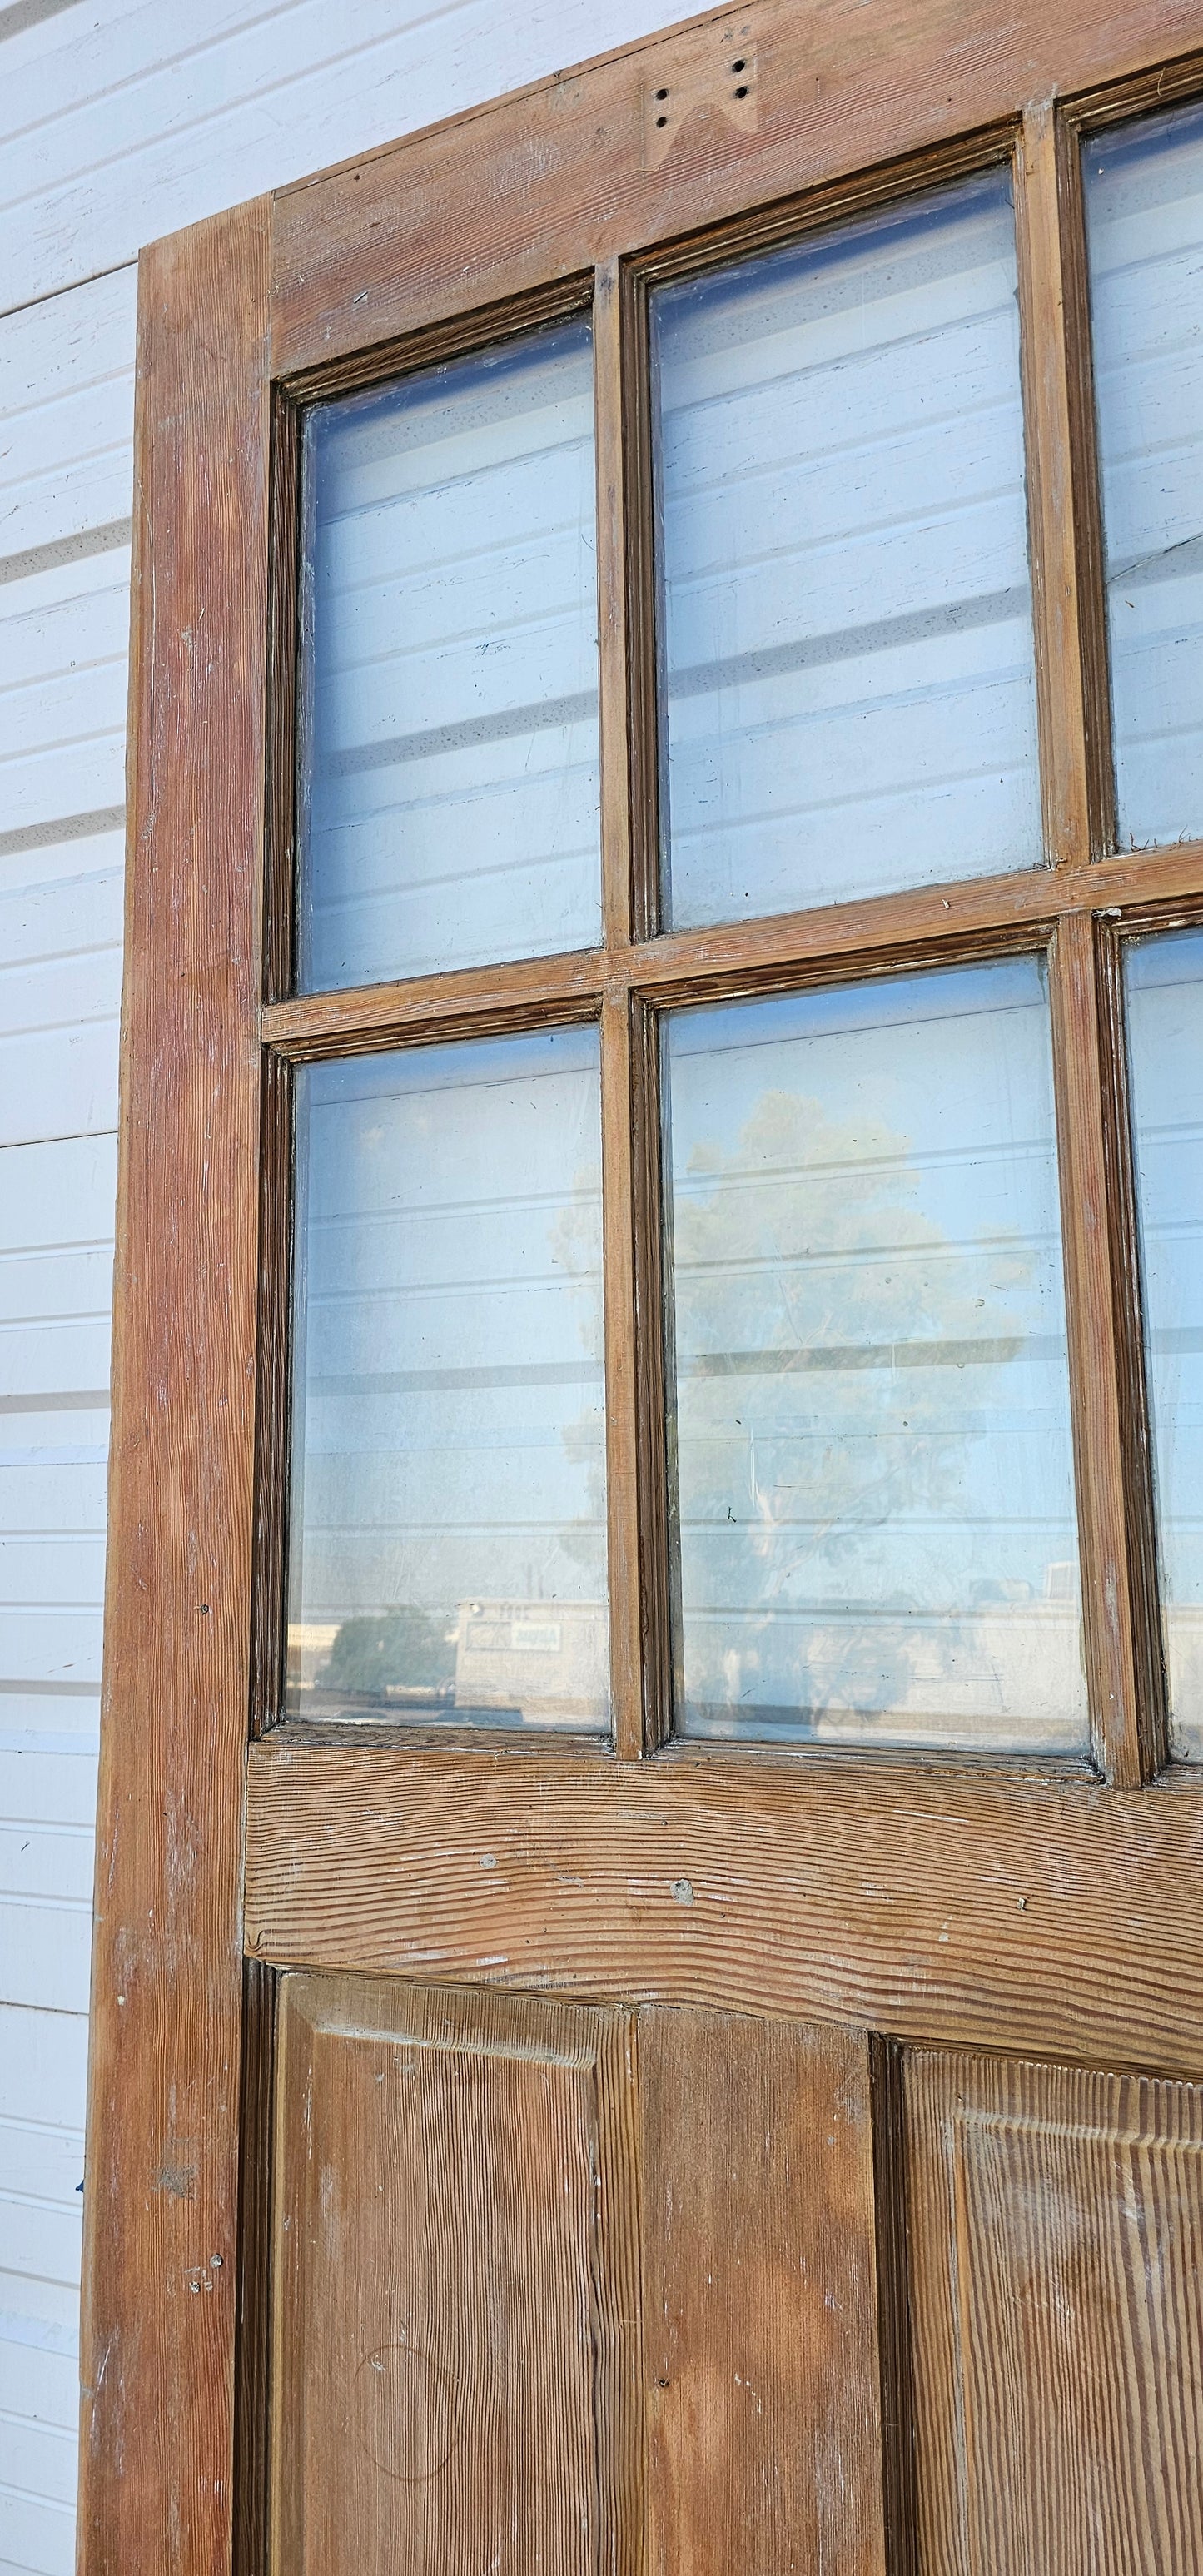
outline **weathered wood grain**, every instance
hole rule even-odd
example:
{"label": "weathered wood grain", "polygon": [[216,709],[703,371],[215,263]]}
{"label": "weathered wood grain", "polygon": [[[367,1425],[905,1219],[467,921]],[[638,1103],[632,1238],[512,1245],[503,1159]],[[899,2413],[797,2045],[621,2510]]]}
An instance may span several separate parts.
{"label": "weathered wood grain", "polygon": [[651,2008],[639,2014],[645,2359],[648,2414],[647,2576],[728,2576],[731,2569],[839,2568],[841,2576],[884,2576],[881,2422],[878,2382],[872,2100],[865,2036],[717,2012]]}
{"label": "weathered wood grain", "polygon": [[1203,1913],[1198,1896],[1203,1817],[1195,1794],[1167,1789],[1123,1797],[1080,1777],[1049,1781],[993,1771],[974,1778],[907,1763],[675,1753],[641,1766],[559,1752],[543,1760],[475,1750],[298,1744],[280,1731],[252,1750],[247,1802],[247,1945],[260,1959],[640,1998],[709,2003],[785,2017],[832,2020],[911,2037],[1191,2073],[1203,2068]]}
{"label": "weathered wood grain", "polygon": [[1086,862],[1103,846],[1099,784],[1087,714],[1088,695],[1083,663],[1083,585],[1080,574],[1070,357],[1065,288],[1065,236],[1079,216],[1077,197],[1063,207],[1061,138],[1054,103],[1049,98],[1025,112],[1015,162],[1015,201],[1021,313],[1037,685],[1041,720],[1041,755],[1046,849],[1054,863]]}
{"label": "weathered wood grain", "polygon": [[629,947],[615,940],[604,949],[295,998],[264,1008],[261,1030],[266,1044],[293,1060],[308,1060],[354,1048],[386,1047],[419,1032],[437,1038],[595,1015],[603,998],[634,990],[653,1002],[739,995],[798,982],[800,971],[855,971],[949,961],[1007,941],[1038,943],[1043,930],[1066,916],[1140,910],[1142,927],[1194,918],[1203,899],[1203,844],[1194,844],[1079,866],[1041,867],[994,879],[931,886],[744,923],[667,934]]}
{"label": "weathered wood grain", "polygon": [[267,402],[267,210],[258,203],[148,252],[141,278],[131,805],[116,1287],[115,1370],[86,2222],[81,2563],[89,2576],[152,2565],[204,2576],[229,2560],[241,2001],[240,1867],[251,1567],[259,1063],[256,1036],[266,614]]}
{"label": "weathered wood grain", "polygon": [[634,1220],[634,1095],[630,1006],[621,996],[602,1005],[601,1068],[606,1385],[607,1547],[611,1683],[616,1747],[625,1758],[639,1759],[644,1747],[643,1626],[641,1594],[641,1504],[639,1466],[640,1390],[636,1335],[637,1299]]}
{"label": "weathered wood grain", "polygon": [[1203,2508],[1197,2466],[1203,2435],[1203,2304],[1197,2256],[1203,2225],[1203,2095],[1194,2087],[1039,2066],[917,2054],[905,2062],[921,2568],[926,2576],[1023,2576],[1089,2568],[1092,2576],[1196,2576],[1203,2565]]}
{"label": "weathered wood grain", "polygon": [[456,2576],[468,2568],[504,2567],[518,2576],[636,2570],[642,2509],[639,2365],[636,2125],[630,2016],[521,1998],[461,1995],[355,1979],[291,1976],[282,1981],[276,2156],[272,2562],[292,2576]]}
{"label": "weathered wood grain", "polygon": [[1108,1086],[1102,1046],[1093,922],[1077,914],[1060,923],[1051,960],[1050,991],[1057,1095],[1066,1281],[1087,1665],[1096,1747],[1100,1764],[1122,1789],[1136,1787],[1155,1766],[1156,1747],[1143,1741],[1131,1564],[1141,1544],[1135,1520],[1139,1506],[1127,1482],[1109,1214],[1108,1152],[1103,1109]]}
{"label": "weathered wood grain", "polygon": [[753,0],[749,8],[712,15],[710,25],[738,24],[757,55],[757,125],[736,124],[716,95],[710,108],[700,98],[662,161],[647,167],[647,98],[659,87],[695,78],[699,22],[556,78],[279,194],[274,201],[274,367],[285,375],[613,257],[925,149],[950,135],[1008,123],[1026,104],[1110,82],[1203,44],[1200,0],[1129,0],[1102,13],[1087,0],[1066,0],[1053,12],[1036,0],[1017,0],[1003,22],[990,0],[886,0],[869,10],[848,0]]}

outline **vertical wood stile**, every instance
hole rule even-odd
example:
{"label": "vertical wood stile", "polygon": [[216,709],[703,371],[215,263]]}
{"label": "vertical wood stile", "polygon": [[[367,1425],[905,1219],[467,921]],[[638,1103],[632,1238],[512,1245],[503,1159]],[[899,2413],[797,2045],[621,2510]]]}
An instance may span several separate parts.
{"label": "vertical wood stile", "polygon": [[1088,1676],[1096,1757],[1116,1787],[1135,1788],[1147,1777],[1156,1748],[1148,1741],[1139,1680],[1137,1630],[1130,1558],[1129,1499],[1121,1400],[1122,1374],[1112,1270],[1109,1207],[1110,1161],[1104,1109],[1105,1053],[1101,1029],[1093,921],[1085,913],[1068,915],[1059,925],[1050,959],[1070,1360]]}
{"label": "vertical wood stile", "polygon": [[254,1385],[259,1227],[261,900],[268,567],[270,208],[260,199],[144,251],[140,268],[129,825],[110,1499],[85,2221],[79,2565],[82,2576],[171,2567],[175,2576],[210,2576],[231,2564],[239,2212],[239,2098],[243,2011],[242,1864],[251,1601]]}
{"label": "vertical wood stile", "polygon": [[1026,109],[1016,156],[1016,212],[1029,487],[1029,515],[1046,847],[1053,865],[1084,862],[1106,847],[1110,801],[1105,645],[1093,482],[1093,449],[1088,402],[1082,401],[1080,371],[1087,358],[1080,211],[1053,100]]}

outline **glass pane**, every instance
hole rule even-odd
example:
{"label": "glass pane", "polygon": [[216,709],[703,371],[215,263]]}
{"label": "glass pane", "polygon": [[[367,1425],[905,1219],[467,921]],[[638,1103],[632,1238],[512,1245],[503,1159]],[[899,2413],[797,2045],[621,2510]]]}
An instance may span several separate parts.
{"label": "glass pane", "polygon": [[306,422],[299,924],[301,988],[343,985],[593,945],[600,937],[596,524],[591,337],[583,320],[401,382],[385,391],[317,408]]}
{"label": "glass pane", "polygon": [[1043,963],[1029,958],[674,1016],[667,1038],[677,1469],[677,1724],[690,1735],[1082,1752],[1087,1744],[1047,993]]}
{"label": "glass pane", "polygon": [[603,1730],[608,1723],[603,1362],[600,1260],[600,1098],[597,1031],[566,1029],[310,1066],[298,1075],[294,1457],[287,1705],[293,1714]]}
{"label": "glass pane", "polygon": [[1127,960],[1129,1049],[1148,1384],[1151,1409],[1164,1636],[1169,1689],[1172,1750],[1179,1759],[1203,1760],[1203,932],[1193,931],[1137,944]]}
{"label": "glass pane", "polygon": [[1033,645],[1027,539],[1014,232],[1008,175],[1000,170],[724,273],[661,290],[652,304],[658,382],[670,845],[666,897],[674,924],[702,924],[1026,866],[1041,858]]}
{"label": "glass pane", "polygon": [[1193,109],[1089,137],[1084,153],[1111,668],[1119,845],[1137,847],[1203,835],[1203,708],[1198,677],[1203,638],[1203,110]]}

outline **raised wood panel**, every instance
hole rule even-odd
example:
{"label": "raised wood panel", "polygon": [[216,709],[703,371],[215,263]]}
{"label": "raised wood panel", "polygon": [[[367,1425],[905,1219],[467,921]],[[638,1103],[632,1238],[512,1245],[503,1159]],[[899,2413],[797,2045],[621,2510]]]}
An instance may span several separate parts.
{"label": "raised wood panel", "polygon": [[1185,2085],[1044,2066],[917,2054],[907,2060],[904,2079],[921,2576],[1168,2576],[1197,2576],[1203,2565],[1203,2282],[1203,2091]]}
{"label": "raised wood panel", "polygon": [[910,2038],[1196,2074],[1202,2070],[1203,1912],[1198,1897],[1203,1818],[1196,1795],[1166,1788],[1120,1799],[1089,1780],[923,1772],[886,1763],[676,1753],[639,1766],[557,1752],[534,1779],[530,1756],[411,1745],[402,1768],[386,1745],[301,1744],[277,1734],[251,1750],[247,1821],[246,1946],[259,1959],[610,1993],[844,2022]]}
{"label": "raised wood panel", "polygon": [[629,2016],[518,1998],[453,1996],[364,1981],[293,1976],[283,1982],[278,2096],[272,2564],[285,2576],[453,2576],[493,2568],[512,2576],[581,2576],[633,2566],[640,2498],[631,2032]]}
{"label": "raised wood panel", "polygon": [[648,2396],[648,2576],[733,2576],[733,2571],[839,2570],[839,2576],[881,2576],[884,2571],[872,2120],[868,2042],[863,2034],[768,2023],[729,2014],[653,2008],[640,2014],[646,2377]]}

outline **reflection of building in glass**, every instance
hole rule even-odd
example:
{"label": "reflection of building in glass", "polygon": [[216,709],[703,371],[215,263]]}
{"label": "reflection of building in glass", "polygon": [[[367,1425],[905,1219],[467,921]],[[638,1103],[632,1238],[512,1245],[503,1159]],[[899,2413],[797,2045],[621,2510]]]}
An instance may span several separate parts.
{"label": "reflection of building in glass", "polygon": [[608,1651],[604,1605],[478,1600],[460,1606],[456,1646],[455,1701],[459,1710],[507,1708],[516,1715],[533,1714],[541,1724],[588,1725],[596,1709],[597,1674],[606,1670]]}
{"label": "reflection of building in glass", "polygon": [[[877,1611],[867,1604],[778,1615],[759,1629],[747,1619],[742,1651],[717,1637],[708,1675],[718,1687],[689,1701],[689,1733],[719,1739],[753,1733],[766,1741],[861,1745],[962,1746],[1019,1752],[1046,1747],[1058,1714],[1081,1683],[1083,1642],[1079,1607],[1051,1584],[1044,1597],[1006,1598],[1003,1584],[966,1614]],[[694,1638],[694,1662],[701,1663],[706,1641]]]}
{"label": "reflection of building in glass", "polygon": [[[466,1719],[497,1726],[532,1724],[595,1731],[598,1723],[597,1676],[607,1668],[607,1614],[602,1604],[476,1598],[462,1603],[443,1623],[426,1614],[396,1609],[341,1622],[294,1623],[288,1633],[289,1703],[307,1718],[349,1716],[395,1723],[434,1724]],[[428,1652],[431,1630],[446,1638],[447,1678],[436,1678]]]}

